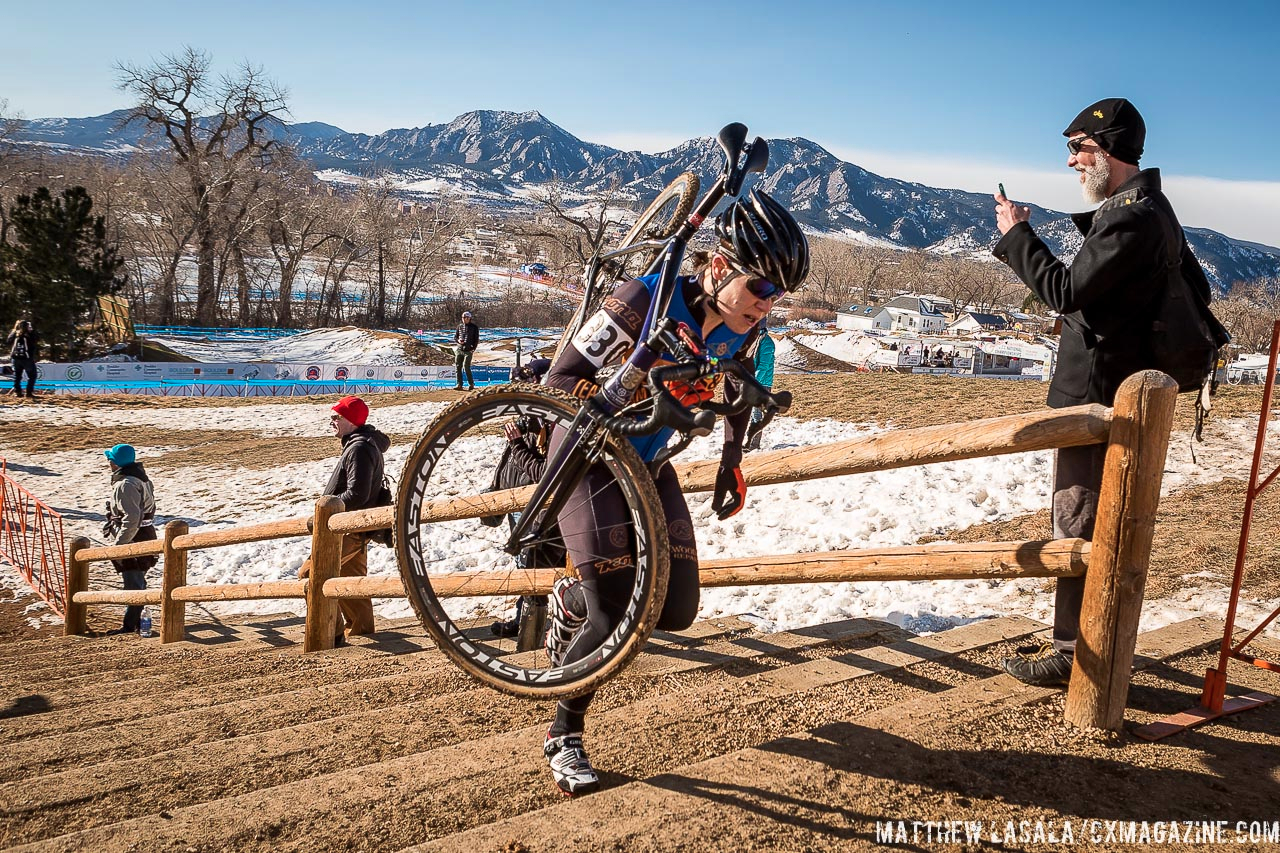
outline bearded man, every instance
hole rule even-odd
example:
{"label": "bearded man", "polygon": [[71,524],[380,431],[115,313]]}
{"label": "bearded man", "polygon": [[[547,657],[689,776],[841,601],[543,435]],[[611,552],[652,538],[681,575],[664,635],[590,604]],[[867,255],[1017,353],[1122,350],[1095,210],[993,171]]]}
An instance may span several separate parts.
{"label": "bearded man", "polygon": [[[1085,202],[1102,205],[1095,211],[1072,216],[1085,241],[1069,266],[1057,259],[1029,225],[1030,209],[1012,204],[1002,193],[995,196],[997,227],[1003,236],[993,250],[1044,303],[1062,315],[1063,323],[1056,369],[1046,401],[1051,408],[1093,403],[1111,406],[1121,381],[1150,363],[1146,356],[1152,325],[1146,321],[1155,293],[1167,283],[1171,257],[1180,257],[1182,276],[1208,304],[1211,287],[1188,247],[1171,205],[1162,192],[1158,169],[1139,169],[1145,138],[1145,124],[1137,109],[1126,99],[1104,99],[1084,109],[1066,128],[1069,167],[1077,170]],[[1058,449],[1055,461],[1052,514],[1054,537],[1092,539],[1102,478],[1105,444]],[[1023,682],[1042,686],[1067,684],[1071,671],[1086,578],[1058,578],[1052,643],[1019,648],[1017,656],[1004,661],[1006,671]]]}

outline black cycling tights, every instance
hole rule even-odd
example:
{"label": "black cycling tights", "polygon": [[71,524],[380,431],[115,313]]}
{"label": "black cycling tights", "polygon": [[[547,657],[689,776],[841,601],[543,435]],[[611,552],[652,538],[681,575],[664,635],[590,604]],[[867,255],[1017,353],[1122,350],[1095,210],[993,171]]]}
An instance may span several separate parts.
{"label": "black cycling tights", "polygon": [[[599,464],[591,468],[570,498],[560,516],[560,528],[569,553],[582,581],[580,585],[587,612],[587,621],[566,653],[565,662],[574,662],[598,646],[616,625],[634,587],[634,546],[625,501],[611,475]],[[690,514],[674,470],[669,464],[663,466],[655,480],[668,530],[671,558],[668,591],[657,627],[664,630],[682,630],[693,623],[699,604],[699,584],[697,554]],[[583,730],[586,712],[595,693],[591,693],[559,702],[556,717],[549,733],[552,737]],[[570,600],[570,607],[577,610],[582,602]]]}

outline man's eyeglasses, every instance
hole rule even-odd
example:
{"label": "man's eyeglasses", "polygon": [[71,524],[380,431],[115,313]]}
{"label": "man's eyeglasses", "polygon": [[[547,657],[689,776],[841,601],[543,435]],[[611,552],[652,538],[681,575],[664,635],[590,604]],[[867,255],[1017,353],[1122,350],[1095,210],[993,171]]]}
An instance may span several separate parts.
{"label": "man's eyeglasses", "polygon": [[1072,138],[1066,141],[1067,150],[1073,155],[1078,155],[1083,152],[1091,152],[1101,150],[1099,146],[1095,145],[1086,147],[1085,143],[1092,140],[1087,136]]}

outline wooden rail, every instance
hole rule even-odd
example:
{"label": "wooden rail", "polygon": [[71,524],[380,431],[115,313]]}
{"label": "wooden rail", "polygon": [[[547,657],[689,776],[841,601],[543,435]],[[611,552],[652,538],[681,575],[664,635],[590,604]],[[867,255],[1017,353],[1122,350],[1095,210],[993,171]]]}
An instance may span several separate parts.
{"label": "wooden rail", "polygon": [[[1083,725],[1118,728],[1127,692],[1129,663],[1132,657],[1176,388],[1164,374],[1147,371],[1125,381],[1114,409],[1091,405],[891,432],[825,445],[750,455],[742,465],[748,485],[767,485],[989,456],[1109,442],[1095,548],[1082,539],[929,545],[703,561],[700,574],[703,587],[819,582],[1087,576],[1085,612],[1068,702],[1068,718]],[[305,651],[331,648],[338,599],[405,596],[400,578],[338,578],[342,536],[391,527],[395,519],[393,507],[344,512],[336,497],[319,499],[314,515],[191,534],[182,522],[171,522],[162,541],[101,548],[78,538],[69,548],[71,582],[66,632],[83,634],[85,604],[162,604],[162,641],[182,639],[185,602],[296,598],[307,600]],[[186,553],[196,549],[310,535],[312,570],[308,580],[213,585],[186,585]],[[432,586],[440,597],[539,594],[549,591],[554,569],[505,573],[460,573],[443,577]],[[164,553],[163,589],[140,591],[87,591],[89,561]],[[522,509],[533,488],[524,487],[428,503],[423,509],[424,521],[442,521],[502,514]],[[684,492],[710,491],[718,464],[711,460],[676,466]]]}
{"label": "wooden rail", "polygon": [[[942,544],[707,560],[700,561],[700,586],[707,588],[750,585],[865,581],[901,581],[1084,576],[1091,546],[1083,539]],[[506,572],[461,572],[434,579],[431,587],[438,597],[539,595],[548,593],[557,575],[557,569],[513,570]],[[324,583],[324,595],[337,599],[406,597],[402,581],[399,577],[337,578]]]}

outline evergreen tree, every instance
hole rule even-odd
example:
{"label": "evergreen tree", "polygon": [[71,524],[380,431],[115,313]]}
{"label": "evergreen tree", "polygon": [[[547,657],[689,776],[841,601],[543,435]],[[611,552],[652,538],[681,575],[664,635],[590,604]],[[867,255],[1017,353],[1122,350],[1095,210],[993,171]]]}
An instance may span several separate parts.
{"label": "evergreen tree", "polygon": [[119,273],[125,261],[118,257],[116,247],[107,242],[104,217],[92,215],[93,200],[82,186],[68,188],[56,199],[42,186],[29,196],[19,196],[11,210],[11,243],[0,247],[0,317],[31,317],[51,357],[78,355],[84,341],[77,331],[77,323],[95,307],[97,296],[117,293],[126,281]]}

